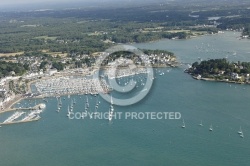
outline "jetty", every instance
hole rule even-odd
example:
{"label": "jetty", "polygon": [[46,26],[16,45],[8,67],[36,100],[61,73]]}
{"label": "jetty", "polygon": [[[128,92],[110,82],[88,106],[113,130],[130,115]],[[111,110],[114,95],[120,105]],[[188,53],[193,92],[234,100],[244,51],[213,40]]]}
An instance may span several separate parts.
{"label": "jetty", "polygon": [[[22,123],[37,121],[41,118],[40,115],[42,113],[46,106],[45,104],[40,104],[30,108],[16,108],[8,111],[17,111],[1,123],[0,122],[0,126],[5,125],[15,124]],[[30,110],[32,110],[28,113],[23,111],[28,111]],[[22,119],[22,117],[25,113],[25,115]],[[20,113],[20,110],[24,110],[22,111]]]}
{"label": "jetty", "polygon": [[[23,108],[10,108],[5,111],[6,112],[15,111],[28,111],[33,110],[44,109],[45,108],[45,104],[39,104],[33,107]],[[4,112],[0,112],[3,113],[4,113]]]}
{"label": "jetty", "polygon": [[24,120],[10,122],[2,123],[0,123],[1,126],[6,125],[16,124],[25,123],[37,121],[41,118],[39,115],[38,117],[31,119],[23,121]]}

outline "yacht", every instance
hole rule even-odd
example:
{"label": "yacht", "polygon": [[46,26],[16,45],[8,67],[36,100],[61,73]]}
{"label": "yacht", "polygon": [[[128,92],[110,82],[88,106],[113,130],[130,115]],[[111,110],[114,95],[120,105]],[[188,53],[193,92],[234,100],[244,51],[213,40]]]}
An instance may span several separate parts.
{"label": "yacht", "polygon": [[86,98],[86,103],[85,105],[88,109],[89,107],[88,95]]}
{"label": "yacht", "polygon": [[238,134],[240,134],[240,137],[243,138],[244,138],[244,136],[243,132],[241,128],[241,125],[240,127],[240,131],[239,129]]}
{"label": "yacht", "polygon": [[183,123],[182,128],[185,128],[185,126],[186,128],[185,123],[183,118]]}
{"label": "yacht", "polygon": [[158,75],[162,76],[166,73],[163,72]]}
{"label": "yacht", "polygon": [[238,134],[243,134],[241,127],[240,125],[240,128],[238,132]]}
{"label": "yacht", "polygon": [[113,104],[112,95],[111,98],[111,103],[109,111],[109,121],[111,121],[112,120],[114,111]]}
{"label": "yacht", "polygon": [[88,109],[85,104],[85,113],[89,112],[88,111]]}
{"label": "yacht", "polygon": [[73,100],[71,100],[71,111],[73,108]]}
{"label": "yacht", "polygon": [[59,104],[61,107],[62,104],[61,97],[59,97]]}
{"label": "yacht", "polygon": [[99,103],[97,98],[95,109],[94,115],[98,114],[97,113],[97,110],[99,106]]}
{"label": "yacht", "polygon": [[209,130],[209,131],[213,131],[213,128],[211,124]]}
{"label": "yacht", "polygon": [[202,120],[200,124],[199,125],[199,126],[203,126]]}
{"label": "yacht", "polygon": [[70,117],[70,112],[68,112],[67,115],[67,117]]}

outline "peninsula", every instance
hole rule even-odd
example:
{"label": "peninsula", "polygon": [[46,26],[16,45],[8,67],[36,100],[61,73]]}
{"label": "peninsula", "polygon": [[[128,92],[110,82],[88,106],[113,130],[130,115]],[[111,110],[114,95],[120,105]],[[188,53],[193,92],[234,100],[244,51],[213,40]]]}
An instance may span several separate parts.
{"label": "peninsula", "polygon": [[198,80],[213,81],[226,82],[244,84],[249,84],[250,78],[250,62],[239,62],[241,61],[235,62],[229,62],[228,60],[224,59],[212,59],[208,60],[202,61],[200,63],[196,62],[192,64],[189,69],[185,70],[186,73],[188,73]]}

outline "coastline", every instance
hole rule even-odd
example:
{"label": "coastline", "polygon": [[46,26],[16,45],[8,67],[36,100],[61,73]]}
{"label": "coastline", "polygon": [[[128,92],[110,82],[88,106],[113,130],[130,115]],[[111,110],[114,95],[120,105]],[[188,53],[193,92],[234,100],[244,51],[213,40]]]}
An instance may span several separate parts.
{"label": "coastline", "polygon": [[[32,92],[31,85],[36,82],[42,80],[47,80],[55,78],[65,77],[70,76],[93,76],[97,69],[94,68],[93,71],[89,72],[79,73],[72,74],[72,73],[67,74],[63,73],[58,73],[51,77],[41,77],[43,78],[33,80],[27,83],[27,94],[31,94]],[[12,100],[7,103],[4,109],[0,111],[0,115],[2,113],[13,111],[13,109],[11,109],[15,104],[26,98],[25,96],[20,94],[21,95],[16,95]],[[55,95],[57,94],[47,96],[43,96],[43,95],[31,97],[33,99],[41,99],[45,97],[55,97],[59,96],[76,95],[82,95],[87,93],[67,93],[59,95]],[[179,62],[174,62],[173,61],[174,65],[155,65],[151,67],[153,68],[171,68],[178,67]],[[100,69],[105,70],[109,69],[109,67],[105,67]],[[146,68],[143,66],[138,66],[138,68]],[[89,94],[93,95],[98,93],[88,93]],[[111,91],[107,91],[104,93],[108,93]]]}
{"label": "coastline", "polygon": [[0,111],[0,114],[13,111],[11,108],[17,103],[24,99],[25,98],[21,95],[17,95],[13,100],[9,101],[6,105],[7,105],[5,109],[4,107],[4,109]]}
{"label": "coastline", "polygon": [[240,84],[250,84],[246,82],[241,82],[226,80],[218,80],[210,78],[206,78],[204,77],[198,78],[198,76],[194,76],[190,74],[191,75],[193,79],[198,80],[206,81],[217,82],[229,83]]}

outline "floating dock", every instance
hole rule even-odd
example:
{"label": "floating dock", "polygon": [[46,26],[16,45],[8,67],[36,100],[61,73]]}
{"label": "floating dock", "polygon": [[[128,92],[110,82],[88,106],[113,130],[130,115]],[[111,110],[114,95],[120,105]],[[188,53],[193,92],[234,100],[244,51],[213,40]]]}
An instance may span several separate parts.
{"label": "floating dock", "polygon": [[31,108],[16,108],[8,110],[9,111],[13,111],[28,110],[32,110],[29,114],[20,120],[16,120],[21,117],[25,112],[16,112],[4,121],[5,122],[0,123],[0,126],[4,125],[8,125],[15,124],[31,122],[37,121],[41,118],[40,115],[39,117],[40,113],[42,113],[46,106],[45,104],[41,104],[37,105]]}
{"label": "floating dock", "polygon": [[17,124],[31,122],[38,121],[41,117],[40,116],[33,119],[29,120],[22,121],[24,120],[10,122],[6,123],[0,123],[1,126],[6,125]]}
{"label": "floating dock", "polygon": [[33,107],[23,108],[11,108],[4,112],[16,111],[20,111],[31,110],[43,109],[47,106],[44,104],[40,104]]}

